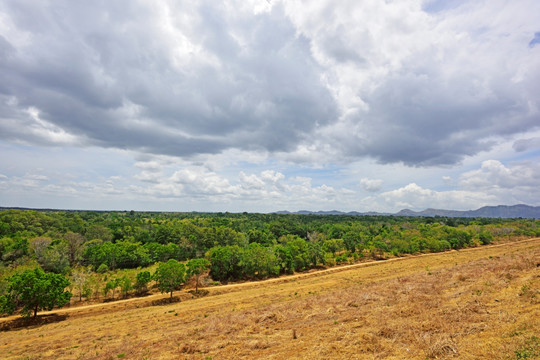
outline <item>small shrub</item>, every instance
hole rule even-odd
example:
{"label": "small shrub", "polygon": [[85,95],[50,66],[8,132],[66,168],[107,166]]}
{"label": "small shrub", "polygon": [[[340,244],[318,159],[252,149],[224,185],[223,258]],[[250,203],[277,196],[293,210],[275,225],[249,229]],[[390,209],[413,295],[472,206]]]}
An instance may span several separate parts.
{"label": "small shrub", "polygon": [[109,271],[109,270],[108,266],[104,263],[102,263],[97,269],[96,271],[99,273],[103,274],[104,273],[108,271]]}
{"label": "small shrub", "polygon": [[486,232],[482,232],[478,235],[480,243],[483,245],[491,244],[493,241],[493,235],[490,233]]}
{"label": "small shrub", "polygon": [[335,258],[334,258],[332,253],[326,253],[324,256],[324,264],[330,266],[335,266],[336,262]]}
{"label": "small shrub", "polygon": [[346,254],[340,254],[342,255],[338,255],[335,259],[335,261],[338,265],[339,264],[347,263],[348,261],[348,256],[347,258]]}

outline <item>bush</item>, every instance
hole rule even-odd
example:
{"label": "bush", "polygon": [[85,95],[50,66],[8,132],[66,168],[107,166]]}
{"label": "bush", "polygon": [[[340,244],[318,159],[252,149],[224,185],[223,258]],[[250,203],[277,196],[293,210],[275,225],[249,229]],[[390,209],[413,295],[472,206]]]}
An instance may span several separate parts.
{"label": "bush", "polygon": [[340,254],[342,255],[338,255],[335,259],[336,263],[339,264],[348,263],[348,259],[347,254]]}
{"label": "bush", "polygon": [[493,241],[493,236],[491,233],[485,232],[481,232],[478,237],[481,244],[484,245],[491,244]]}
{"label": "bush", "polygon": [[324,257],[324,264],[328,266],[335,266],[336,262],[335,258],[334,258],[332,253],[326,253]]}
{"label": "bush", "polygon": [[109,271],[109,267],[104,263],[100,264],[96,271],[101,274],[105,273],[105,272]]}

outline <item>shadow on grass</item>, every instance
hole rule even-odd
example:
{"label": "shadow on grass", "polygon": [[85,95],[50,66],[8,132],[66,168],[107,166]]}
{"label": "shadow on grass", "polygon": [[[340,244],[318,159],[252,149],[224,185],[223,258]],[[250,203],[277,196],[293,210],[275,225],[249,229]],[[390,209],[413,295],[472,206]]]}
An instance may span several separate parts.
{"label": "shadow on grass", "polygon": [[126,295],[121,296],[106,298],[101,301],[103,303],[115,302],[117,301],[135,298],[143,298],[151,295],[153,294],[147,291],[146,292],[129,294],[130,295],[124,296]]}
{"label": "shadow on grass", "polygon": [[15,330],[21,328],[34,328],[42,326],[47,324],[54,323],[66,320],[69,316],[65,314],[60,315],[58,314],[51,314],[49,315],[39,315],[35,318],[26,318],[22,317],[13,320],[0,323],[0,331],[8,331]]}
{"label": "shadow on grass", "polygon": [[153,306],[157,306],[168,305],[174,303],[180,302],[182,300],[178,297],[175,296],[171,298],[169,297],[152,301],[151,305]]}
{"label": "shadow on grass", "polygon": [[201,297],[203,297],[209,294],[209,291],[204,289],[201,289],[197,291],[193,290],[188,291],[192,296],[196,298]]}

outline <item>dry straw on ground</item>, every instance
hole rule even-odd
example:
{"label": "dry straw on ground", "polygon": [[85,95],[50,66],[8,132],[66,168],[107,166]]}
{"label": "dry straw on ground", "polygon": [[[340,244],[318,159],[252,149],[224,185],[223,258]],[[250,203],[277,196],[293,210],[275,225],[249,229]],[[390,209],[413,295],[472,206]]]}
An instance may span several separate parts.
{"label": "dry straw on ground", "polygon": [[512,359],[536,358],[540,347],[540,240],[495,247],[408,258],[401,261],[376,263],[372,266],[354,268],[345,271],[235,287],[210,289],[208,296],[161,306],[93,308],[86,311],[70,312],[67,319],[54,323],[0,332],[0,358],[85,359],[237,359],[241,358],[300,359]]}

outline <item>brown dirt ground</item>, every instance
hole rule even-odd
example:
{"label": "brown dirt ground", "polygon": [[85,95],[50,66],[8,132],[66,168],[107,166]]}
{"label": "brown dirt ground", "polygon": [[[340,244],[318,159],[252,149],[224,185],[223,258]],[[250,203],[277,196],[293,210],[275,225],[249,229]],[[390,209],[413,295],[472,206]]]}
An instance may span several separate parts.
{"label": "brown dirt ground", "polygon": [[516,351],[528,351],[536,357],[540,354],[540,238],[480,248],[360,264],[259,282],[236,284],[207,288],[207,296],[196,298],[186,292],[174,293],[181,301],[170,304],[160,301],[167,296],[157,295],[115,302],[63,309],[41,315],[37,323],[28,324],[17,318],[0,318],[0,359],[212,359],[262,358],[281,359],[424,359],[428,358],[501,359],[516,358]]}

